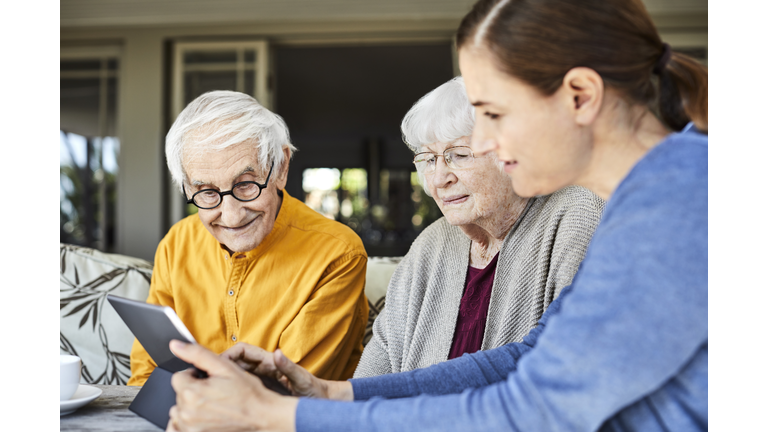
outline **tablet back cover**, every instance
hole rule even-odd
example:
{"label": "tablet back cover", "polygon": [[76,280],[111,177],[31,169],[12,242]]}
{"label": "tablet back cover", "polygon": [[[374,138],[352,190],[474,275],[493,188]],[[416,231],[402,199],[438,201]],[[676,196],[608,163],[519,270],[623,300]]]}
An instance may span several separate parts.
{"label": "tablet back cover", "polygon": [[172,338],[183,341],[188,341],[173,325],[169,325],[169,319],[165,314],[162,306],[154,305],[109,295],[107,299],[158,366],[171,372],[177,372],[191,367],[191,365],[177,358],[171,351],[168,344]]}

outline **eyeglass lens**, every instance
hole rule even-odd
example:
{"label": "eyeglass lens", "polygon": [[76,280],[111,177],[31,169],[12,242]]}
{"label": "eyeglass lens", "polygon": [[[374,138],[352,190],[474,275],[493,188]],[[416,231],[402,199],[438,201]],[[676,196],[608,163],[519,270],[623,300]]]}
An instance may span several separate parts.
{"label": "eyeglass lens", "polygon": [[419,171],[423,170],[425,172],[433,172],[437,162],[437,158],[442,156],[448,166],[454,169],[459,169],[467,167],[473,162],[474,158],[470,148],[462,146],[460,147],[453,147],[448,149],[441,155],[427,152],[416,155],[414,159],[414,163]]}

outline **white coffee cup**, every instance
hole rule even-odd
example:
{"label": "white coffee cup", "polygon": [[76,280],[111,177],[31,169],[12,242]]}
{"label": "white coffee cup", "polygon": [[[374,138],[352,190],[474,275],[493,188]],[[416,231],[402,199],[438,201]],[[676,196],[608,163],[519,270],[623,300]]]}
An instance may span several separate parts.
{"label": "white coffee cup", "polygon": [[81,375],[81,361],[79,357],[70,355],[60,354],[60,400],[62,401],[69,400],[79,387]]}

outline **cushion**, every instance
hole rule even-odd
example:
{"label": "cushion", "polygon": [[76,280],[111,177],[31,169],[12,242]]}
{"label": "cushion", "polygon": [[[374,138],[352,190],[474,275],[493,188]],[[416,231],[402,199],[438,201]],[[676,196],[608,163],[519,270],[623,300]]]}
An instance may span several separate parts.
{"label": "cushion", "polygon": [[93,384],[125,384],[130,376],[130,352],[134,337],[106,299],[107,293],[136,300],[145,301],[148,295],[152,270],[152,264],[144,260],[121,255],[103,253],[93,249],[60,243],[60,352],[81,357],[83,367],[81,382]]}
{"label": "cushion", "polygon": [[402,259],[402,257],[369,257],[367,264],[365,293],[368,300],[369,308],[369,315],[363,342],[364,347],[372,337],[372,325],[379,313],[383,310],[385,302],[385,298],[389,282],[395,269]]}
{"label": "cushion", "polygon": [[[145,260],[116,254],[109,254],[88,248],[60,243],[61,266],[60,287],[60,352],[78,356],[83,360],[82,382],[93,384],[125,384],[130,377],[130,352],[134,338],[131,332],[106,300],[106,295],[111,294],[136,300],[145,301],[148,295],[153,265]],[[369,305],[369,314],[363,344],[367,344],[372,336],[372,325],[378,315],[384,308],[386,291],[391,277],[402,257],[368,257],[365,292]]]}

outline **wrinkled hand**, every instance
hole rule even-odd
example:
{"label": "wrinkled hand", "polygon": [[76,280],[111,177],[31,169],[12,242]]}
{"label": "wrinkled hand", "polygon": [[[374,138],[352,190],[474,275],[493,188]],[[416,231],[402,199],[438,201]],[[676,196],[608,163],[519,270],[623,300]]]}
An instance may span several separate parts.
{"label": "wrinkled hand", "polygon": [[171,341],[170,349],[181,359],[208,373],[208,378],[202,379],[196,378],[192,369],[173,374],[171,383],[177,395],[176,404],[170,411],[170,420],[166,430],[177,432],[216,430],[221,431],[259,430],[282,431],[295,431],[295,416],[298,399],[282,396],[265,388],[258,378],[250,374],[226,358],[220,357],[200,345]]}
{"label": "wrinkled hand", "polygon": [[270,376],[276,379],[287,388],[296,396],[300,396],[340,400],[352,400],[352,385],[345,381],[336,382],[317,378],[301,366],[297,365],[285,356],[279,349],[272,353],[255,346],[244,343],[239,343],[221,354],[221,356],[234,362],[247,371],[257,374]]}
{"label": "wrinkled hand", "polygon": [[238,343],[220,354],[220,356],[229,360],[235,363],[245,370],[252,373],[260,375],[270,376],[277,379],[280,372],[276,368],[273,359],[273,353],[265,350],[259,347],[242,342]]}

